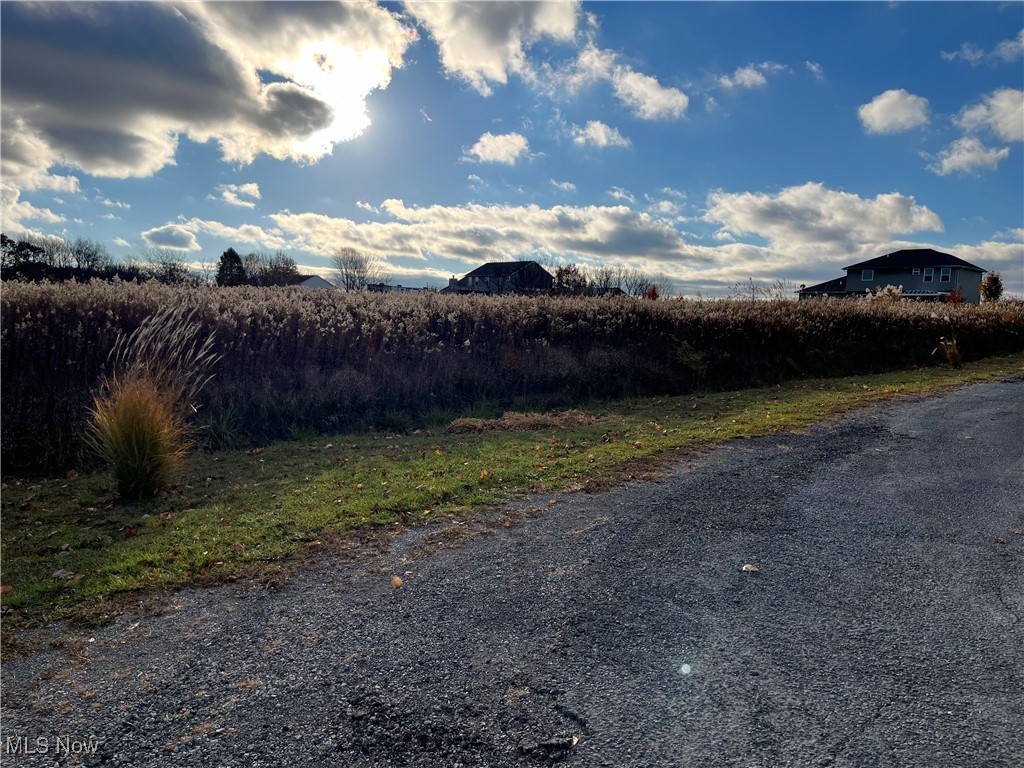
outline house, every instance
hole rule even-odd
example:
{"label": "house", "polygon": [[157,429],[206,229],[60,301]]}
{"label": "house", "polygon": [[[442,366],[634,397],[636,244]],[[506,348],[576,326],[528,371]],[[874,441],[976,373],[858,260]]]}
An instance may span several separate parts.
{"label": "house", "polygon": [[399,284],[395,285],[381,282],[382,283],[369,283],[365,286],[367,291],[373,293],[418,293],[429,289],[410,287],[406,287]]}
{"label": "house", "polygon": [[461,279],[451,278],[447,287],[441,290],[442,294],[471,294],[475,293],[496,295],[542,293],[551,291],[554,284],[554,277],[535,261],[515,261],[513,262],[494,262],[485,264],[470,272]]}
{"label": "house", "polygon": [[980,304],[980,284],[985,270],[955,256],[928,248],[900,250],[846,267],[846,276],[808,287],[800,286],[799,299],[861,296],[887,286],[902,287],[902,297],[923,300],[942,300],[959,289],[964,302]]}
{"label": "house", "polygon": [[315,275],[300,275],[295,276],[288,284],[292,287],[299,287],[307,289],[334,289],[333,285],[322,277]]}

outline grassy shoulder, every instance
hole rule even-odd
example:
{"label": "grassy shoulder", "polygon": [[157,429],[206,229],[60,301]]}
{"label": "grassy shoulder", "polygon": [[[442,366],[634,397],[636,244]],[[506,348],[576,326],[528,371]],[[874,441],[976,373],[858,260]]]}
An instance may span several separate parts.
{"label": "grassy shoulder", "polygon": [[4,624],[8,630],[63,618],[100,622],[116,613],[119,598],[140,591],[245,578],[280,580],[302,561],[304,553],[320,551],[326,542],[433,521],[534,493],[555,493],[611,484],[675,455],[707,448],[718,442],[799,429],[837,413],[895,397],[920,394],[1024,371],[1024,354],[975,362],[957,370],[931,368],[868,376],[798,381],[771,388],[640,399],[597,405],[567,421],[554,417],[527,425],[530,431],[497,431],[509,423],[476,423],[483,431],[452,433],[439,431],[400,435],[348,435],[275,444],[264,449],[198,455],[189,460],[180,484],[158,499],[133,505],[118,503],[112,478],[104,475],[73,476],[45,481],[10,481],[3,485],[0,575]]}

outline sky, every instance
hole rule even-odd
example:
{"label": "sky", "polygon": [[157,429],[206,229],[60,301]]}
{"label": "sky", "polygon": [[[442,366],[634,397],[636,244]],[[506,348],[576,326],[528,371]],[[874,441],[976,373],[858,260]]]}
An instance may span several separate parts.
{"label": "sky", "polygon": [[904,247],[933,247],[1002,274],[1008,292],[1024,293],[1024,3],[809,3],[569,2],[250,3],[244,2],[3,2],[0,8],[0,171],[5,235],[99,239],[116,259],[137,256],[149,248],[171,249],[192,265],[216,263],[223,250],[288,252],[308,274],[327,274],[330,253],[349,246],[382,261],[395,284],[437,287],[489,260],[538,259],[545,263],[624,266],[664,275],[681,295],[726,295],[743,280],[811,284],[841,276],[843,267]]}

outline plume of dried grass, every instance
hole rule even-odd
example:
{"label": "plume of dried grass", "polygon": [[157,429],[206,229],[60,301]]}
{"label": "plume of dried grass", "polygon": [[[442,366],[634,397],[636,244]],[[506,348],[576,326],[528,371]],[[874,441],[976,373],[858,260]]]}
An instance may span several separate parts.
{"label": "plume of dried grass", "polygon": [[92,418],[87,436],[90,442],[111,467],[121,496],[131,500],[150,498],[168,485],[179,470],[191,447],[187,425],[175,408],[179,391],[157,383],[149,371],[137,369],[126,376],[113,376],[109,381],[104,394],[96,397],[90,413]]}
{"label": "plume of dried grass", "polygon": [[151,497],[170,484],[193,446],[187,416],[200,392],[212,377],[210,370],[218,358],[213,352],[213,334],[200,341],[200,327],[195,318],[196,310],[179,306],[161,309],[142,322],[133,333],[119,336],[109,355],[113,371],[104,380],[100,394],[94,397],[87,439],[112,469],[119,492],[124,498],[136,500]]}

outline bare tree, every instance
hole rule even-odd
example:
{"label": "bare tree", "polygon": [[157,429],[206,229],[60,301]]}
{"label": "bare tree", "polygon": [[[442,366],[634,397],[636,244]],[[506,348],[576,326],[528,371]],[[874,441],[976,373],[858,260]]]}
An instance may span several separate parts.
{"label": "bare tree", "polygon": [[262,286],[284,286],[292,284],[299,273],[296,262],[283,251],[278,250],[273,255],[262,251],[248,254],[242,258],[248,284]]}
{"label": "bare tree", "polygon": [[646,273],[638,269],[624,269],[621,274],[621,286],[624,291],[631,296],[640,297],[645,296],[650,288],[653,284],[651,277]]}
{"label": "bare tree", "polygon": [[590,291],[590,284],[584,271],[574,264],[557,267],[555,275],[554,292],[563,295],[588,295]]}
{"label": "bare tree", "polygon": [[621,270],[610,266],[606,265],[592,269],[590,272],[590,280],[592,292],[597,295],[605,295],[617,289],[622,289],[621,282]]}
{"label": "bare tree", "polygon": [[343,247],[335,250],[330,257],[330,263],[334,273],[332,283],[346,291],[354,291],[365,290],[368,284],[375,283],[388,283],[390,279],[383,264],[362,253],[351,247]]}
{"label": "bare tree", "polygon": [[54,267],[70,267],[75,260],[71,245],[60,237],[46,236],[31,240],[34,244],[42,248],[42,254],[40,261]]}
{"label": "bare tree", "polygon": [[78,237],[70,246],[71,257],[76,267],[80,269],[90,269],[99,270],[111,265],[111,259],[105,245],[98,241],[88,238]]}
{"label": "bare tree", "polygon": [[778,301],[793,300],[795,291],[793,285],[787,280],[777,279],[771,283],[765,284],[755,282],[751,277],[745,282],[734,283],[730,288],[730,298],[753,301],[759,299],[766,299],[772,301]]}
{"label": "bare tree", "polygon": [[143,260],[149,265],[148,271],[154,279],[162,283],[173,284],[189,282],[193,279],[187,264],[182,260],[180,252],[172,249],[153,247],[148,247],[142,251]]}

